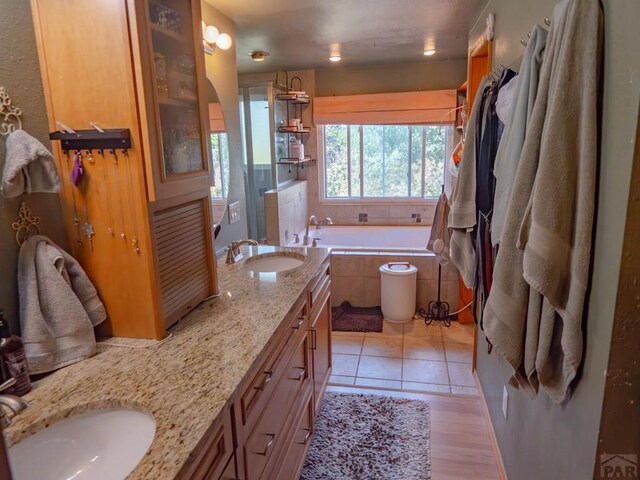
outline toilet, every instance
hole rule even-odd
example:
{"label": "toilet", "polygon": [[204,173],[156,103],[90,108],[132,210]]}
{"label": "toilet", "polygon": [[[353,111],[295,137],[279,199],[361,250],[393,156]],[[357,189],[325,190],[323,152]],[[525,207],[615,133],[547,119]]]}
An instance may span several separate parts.
{"label": "toilet", "polygon": [[417,267],[407,262],[390,262],[380,266],[379,269],[381,277],[381,308],[385,320],[395,323],[405,323],[410,321],[414,317],[416,306]]}

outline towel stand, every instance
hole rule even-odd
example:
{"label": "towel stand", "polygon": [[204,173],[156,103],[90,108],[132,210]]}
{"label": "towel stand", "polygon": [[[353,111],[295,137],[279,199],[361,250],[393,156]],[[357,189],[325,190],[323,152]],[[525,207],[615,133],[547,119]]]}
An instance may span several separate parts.
{"label": "towel stand", "polygon": [[16,232],[15,238],[18,246],[21,246],[27,239],[33,235],[39,235],[40,233],[39,225],[40,221],[40,217],[34,216],[26,203],[22,202],[19,208],[18,215],[18,219],[11,224],[12,229]]}

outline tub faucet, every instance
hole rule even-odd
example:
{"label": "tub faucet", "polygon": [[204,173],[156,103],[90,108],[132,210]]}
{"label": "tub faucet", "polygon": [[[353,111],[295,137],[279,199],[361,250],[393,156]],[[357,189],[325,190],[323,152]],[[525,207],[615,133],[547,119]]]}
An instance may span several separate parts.
{"label": "tub faucet", "polygon": [[[25,400],[17,396],[8,394],[0,394],[0,422],[3,428],[8,426],[11,422],[12,417],[26,409],[30,405]],[[0,385],[0,392],[16,384],[16,380],[12,378]],[[11,416],[5,411],[7,410],[11,411]]]}
{"label": "tub faucet", "polygon": [[326,217],[326,218],[317,223],[316,230],[320,230],[321,228],[321,226],[332,225],[333,225],[333,222],[331,218],[330,217]]}
{"label": "tub faucet", "polygon": [[310,237],[309,236],[309,229],[310,225],[317,225],[318,223],[317,218],[315,215],[311,215],[308,220],[307,222],[305,234],[303,241],[303,245],[308,246]]}
{"label": "tub faucet", "polygon": [[244,244],[257,246],[258,242],[249,238],[248,240],[243,240],[233,241],[227,248],[227,253],[226,264],[234,264],[243,259],[243,255],[239,247]]}

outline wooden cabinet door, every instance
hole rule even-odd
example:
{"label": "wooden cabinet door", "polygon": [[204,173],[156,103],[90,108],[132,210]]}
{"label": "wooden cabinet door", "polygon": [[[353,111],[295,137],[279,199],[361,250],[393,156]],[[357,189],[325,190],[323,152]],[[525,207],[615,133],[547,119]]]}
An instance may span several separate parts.
{"label": "wooden cabinet door", "polygon": [[331,309],[330,282],[327,280],[325,292],[320,296],[320,300],[316,303],[312,313],[309,332],[311,337],[310,346],[312,355],[313,375],[313,388],[315,407],[315,411],[318,411],[324,390],[331,372]]}

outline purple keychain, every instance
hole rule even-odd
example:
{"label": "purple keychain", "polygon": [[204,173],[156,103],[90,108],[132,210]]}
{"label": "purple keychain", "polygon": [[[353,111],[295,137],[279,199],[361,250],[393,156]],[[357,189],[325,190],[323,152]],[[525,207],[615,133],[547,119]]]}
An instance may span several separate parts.
{"label": "purple keychain", "polygon": [[74,156],[73,167],[71,173],[71,180],[74,185],[78,186],[82,179],[83,175],[83,170],[82,155],[80,151],[76,151]]}

